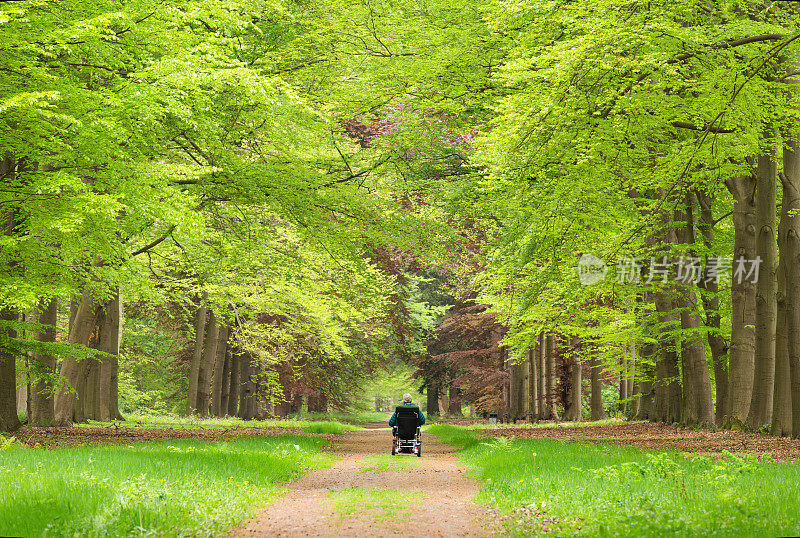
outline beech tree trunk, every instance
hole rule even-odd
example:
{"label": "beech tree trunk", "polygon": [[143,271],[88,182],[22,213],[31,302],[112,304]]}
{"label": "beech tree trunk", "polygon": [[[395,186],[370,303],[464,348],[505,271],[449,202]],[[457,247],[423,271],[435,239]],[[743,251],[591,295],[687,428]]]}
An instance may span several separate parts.
{"label": "beech tree trunk", "polygon": [[223,415],[222,401],[222,392],[224,364],[226,360],[229,329],[225,324],[219,323],[217,346],[212,379],[212,406],[213,416],[220,417]]}
{"label": "beech tree trunk", "polygon": [[655,397],[654,408],[656,420],[669,423],[681,421],[682,393],[679,381],[680,377],[678,366],[678,353],[673,332],[680,327],[680,319],[674,308],[674,303],[665,292],[655,292],[655,301],[660,327],[658,335],[658,360],[655,367]]}
{"label": "beech tree trunk", "polygon": [[708,329],[707,334],[707,340],[711,352],[715,383],[715,422],[717,426],[724,426],[728,420],[730,412],[728,364],[728,340],[720,333],[721,319],[719,312],[718,282],[717,278],[709,274],[709,270],[711,258],[719,258],[719,253],[715,251],[714,236],[713,228],[715,223],[712,208],[712,197],[705,193],[696,190],[696,195],[700,209],[699,229],[706,247],[713,254],[705,256],[705,274],[699,285],[706,292],[701,294],[705,316],[705,324]]}
{"label": "beech tree trunk", "polygon": [[579,341],[577,337],[568,337],[568,347],[570,354],[570,389],[567,396],[568,401],[564,416],[564,421],[581,421],[582,416],[582,367],[578,350]]}
{"label": "beech tree trunk", "polygon": [[118,358],[122,341],[124,324],[124,301],[122,295],[117,292],[116,300],[117,304],[113,311],[115,318],[111,326],[111,339],[108,340],[108,352],[112,355],[108,358],[109,394],[109,416],[111,420],[125,420],[119,409],[119,362]]}
{"label": "beech tree trunk", "polygon": [[448,414],[454,416],[461,416],[463,415],[461,407],[461,393],[460,389],[456,387],[451,383],[449,389]]}
{"label": "beech tree trunk", "polygon": [[619,409],[624,415],[627,410],[628,387],[627,382],[627,372],[628,368],[627,359],[627,350],[624,350],[620,358],[619,392]]}
{"label": "beech tree trunk", "polygon": [[775,371],[775,339],[777,308],[776,297],[776,272],[777,268],[776,235],[776,195],[777,165],[775,159],[774,140],[769,132],[764,136],[773,147],[767,149],[759,155],[756,176],[757,182],[756,201],[758,234],[757,239],[757,256],[761,258],[758,280],[756,286],[755,368],[752,397],[747,422],[748,427],[754,430],[771,423],[774,393]]}
{"label": "beech tree trunk", "polygon": [[596,421],[605,418],[605,415],[602,396],[602,365],[600,360],[594,353],[591,362],[591,369],[590,373],[591,387],[591,398],[590,402],[591,414],[591,420]]}
{"label": "beech tree trunk", "polygon": [[[636,382],[635,384],[636,376],[636,344],[632,342],[629,346],[630,352],[628,364],[627,390],[628,398],[632,398],[636,394],[635,390]],[[629,416],[635,415],[636,411],[635,409],[636,403],[635,397],[630,403],[629,407],[632,411],[628,412]]]}
{"label": "beech tree trunk", "polygon": [[186,414],[191,415],[197,411],[197,397],[199,378],[203,354],[203,348],[207,318],[207,309],[206,304],[207,296],[207,292],[204,292],[196,316],[194,327],[196,336],[194,346],[191,365],[190,366]]}
{"label": "beech tree trunk", "polygon": [[206,336],[204,342],[204,349],[200,371],[198,376],[197,413],[203,417],[207,417],[209,413],[210,400],[211,396],[211,384],[214,365],[217,354],[218,339],[220,326],[213,311],[209,313],[206,329]]}
{"label": "beech tree trunk", "polygon": [[[54,419],[53,379],[55,374],[56,359],[54,355],[38,353],[32,356],[32,369],[35,380],[29,397],[31,401],[31,414],[29,418],[29,424],[35,426],[51,426]],[[46,330],[37,332],[36,339],[41,342],[56,342],[56,329],[58,309],[58,299],[54,298],[40,300],[39,305],[40,309],[39,324],[51,326]]]}
{"label": "beech tree trunk", "polygon": [[639,369],[641,373],[637,378],[638,387],[638,391],[641,395],[638,399],[638,410],[634,417],[638,420],[655,420],[655,409],[654,405],[655,391],[653,383],[654,370],[652,364],[657,351],[657,345],[650,343],[641,346]]}
{"label": "beech tree trunk", "polygon": [[323,413],[327,413],[328,410],[327,405],[327,397],[325,393],[320,393],[317,395],[308,395],[308,411],[311,412]]}
{"label": "beech tree trunk", "polygon": [[[10,349],[0,346],[0,431],[6,432],[18,429],[21,425],[17,414],[16,397],[16,357]],[[15,310],[3,307],[0,311],[0,322],[18,320],[18,315]],[[7,338],[17,338],[16,330],[0,327],[0,334]]]}
{"label": "beech tree trunk", "polygon": [[225,355],[222,373],[222,381],[220,407],[220,417],[227,415],[229,405],[228,404],[230,396],[230,370],[232,359],[232,353],[229,345]]}
{"label": "beech tree trunk", "polygon": [[[781,260],[785,259],[784,268],[787,285],[784,301],[785,327],[790,373],[792,437],[800,437],[800,284],[800,220],[800,134],[797,122],[794,123],[795,132],[787,138],[783,154],[784,172],[781,176],[783,191],[781,225],[781,237],[782,241]],[[794,63],[795,74],[789,81],[793,88],[798,88],[800,84],[800,63]],[[800,108],[800,95],[794,90],[795,108]]]}
{"label": "beech tree trunk", "polygon": [[427,410],[429,415],[438,415],[439,408],[438,387],[436,383],[429,380],[427,384],[426,393]]}
{"label": "beech tree trunk", "polygon": [[540,417],[543,420],[549,420],[552,418],[550,406],[548,405],[549,383],[548,362],[547,358],[549,353],[548,346],[548,338],[544,333],[540,333],[540,350],[539,363],[540,381],[539,394],[540,408],[541,412]]}
{"label": "beech tree trunk", "polygon": [[[61,375],[68,386],[58,391],[55,396],[55,413],[54,426],[71,426],[74,420],[83,420],[83,401],[78,406],[78,397],[73,389],[82,395],[85,388],[85,377],[87,373],[88,362],[93,359],[78,360],[68,357],[63,360],[61,367]],[[90,341],[95,330],[100,307],[100,303],[91,284],[86,287],[79,303],[70,329],[69,342],[86,346],[90,346]]]}
{"label": "beech tree trunk", "polygon": [[[755,361],[755,332],[756,304],[755,283],[748,279],[731,278],[732,308],[728,374],[729,378],[727,427],[743,428],[749,412],[753,389]],[[738,258],[752,260],[756,258],[756,233],[755,178],[752,174],[728,179],[725,184],[735,200],[733,211],[734,237],[734,268]]]}
{"label": "beech tree trunk", "polygon": [[117,290],[107,305],[100,335],[100,350],[107,354],[101,358],[99,372],[99,383],[97,399],[97,407],[98,419],[102,421],[115,420],[119,418],[118,403],[118,361],[123,303]]}
{"label": "beech tree trunk", "polygon": [[228,416],[235,417],[238,413],[239,401],[241,366],[241,361],[242,353],[240,348],[237,347],[232,350],[231,356],[229,393],[227,410]]}
{"label": "beech tree trunk", "polygon": [[548,413],[552,419],[557,421],[560,420],[557,409],[556,393],[557,385],[556,356],[555,336],[551,334],[547,336],[548,344],[548,363],[547,367],[548,377],[548,397],[547,401],[548,407]]}
{"label": "beech tree trunk", "polygon": [[695,312],[696,304],[696,298],[692,283],[682,286],[683,297],[681,303],[681,326],[685,333],[682,343],[682,350],[681,354],[684,385],[683,389],[684,399],[682,422],[688,425],[713,426],[715,422],[709,372],[705,352],[704,338],[700,329],[701,321]]}
{"label": "beech tree trunk", "polygon": [[[782,254],[779,261],[777,271],[776,316],[775,367],[773,409],[772,413],[771,434],[777,436],[792,436],[792,409],[791,372],[789,354],[787,327],[787,314],[786,295],[787,291],[786,270],[786,257]],[[788,224],[785,213],[786,207],[782,206],[781,213],[781,221],[778,227],[778,242],[781,253],[785,253],[785,243],[786,231],[784,227]]]}
{"label": "beech tree trunk", "polygon": [[250,402],[250,384],[251,370],[250,357],[248,353],[243,353],[240,360],[240,391],[238,417],[247,420],[253,419],[253,408],[248,409],[248,405]]}
{"label": "beech tree trunk", "polygon": [[528,358],[530,375],[529,380],[529,404],[531,415],[534,420],[538,420],[540,414],[538,385],[539,387],[538,363],[537,359],[538,355],[538,346],[536,345],[528,349]]}

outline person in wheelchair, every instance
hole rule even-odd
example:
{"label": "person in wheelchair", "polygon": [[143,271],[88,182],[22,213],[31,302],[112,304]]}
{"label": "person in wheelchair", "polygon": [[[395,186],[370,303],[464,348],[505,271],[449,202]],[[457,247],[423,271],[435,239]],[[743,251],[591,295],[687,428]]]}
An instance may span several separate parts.
{"label": "person in wheelchair", "polygon": [[389,421],[389,425],[393,428],[392,456],[404,451],[405,452],[415,454],[420,458],[422,450],[420,426],[425,423],[425,416],[416,404],[412,403],[412,398],[410,394],[404,394],[403,399],[403,404],[397,406]]}

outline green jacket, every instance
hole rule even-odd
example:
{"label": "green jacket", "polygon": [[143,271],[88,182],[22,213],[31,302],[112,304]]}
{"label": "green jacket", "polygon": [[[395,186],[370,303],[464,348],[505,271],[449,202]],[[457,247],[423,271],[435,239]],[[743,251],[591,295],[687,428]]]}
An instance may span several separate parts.
{"label": "green jacket", "polygon": [[[421,427],[425,422],[425,417],[421,410],[416,404],[410,402],[401,404],[406,407],[414,407],[418,408],[419,424]],[[393,427],[396,425],[397,416],[397,412],[395,411],[389,420],[389,425]]]}

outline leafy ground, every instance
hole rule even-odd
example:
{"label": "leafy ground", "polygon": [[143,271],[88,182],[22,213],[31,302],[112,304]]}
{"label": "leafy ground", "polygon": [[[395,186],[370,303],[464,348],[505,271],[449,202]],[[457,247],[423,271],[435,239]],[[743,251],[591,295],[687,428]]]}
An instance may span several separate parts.
{"label": "leafy ground", "polygon": [[27,446],[43,448],[113,444],[117,445],[161,440],[184,439],[222,440],[242,436],[271,436],[288,433],[299,434],[304,433],[337,434],[358,428],[350,424],[344,424],[336,420],[308,420],[321,417],[316,415],[307,419],[265,420],[261,421],[244,421],[237,418],[211,419],[200,419],[193,417],[132,417],[126,421],[114,422],[104,422],[90,421],[72,428],[51,428],[25,427],[11,434],[3,434]]}
{"label": "leafy ground", "polygon": [[276,484],[293,478],[310,469],[329,467],[335,458],[320,451],[327,441],[320,437],[284,434],[272,437],[243,437],[225,440],[180,439],[123,446],[74,447],[43,451],[5,441],[0,452],[0,534],[16,536],[65,535],[95,536],[146,535],[219,535],[253,515],[279,492]]}
{"label": "leafy ground", "polygon": [[800,462],[800,439],[782,438],[759,434],[728,430],[716,431],[688,428],[660,423],[638,422],[627,422],[617,419],[594,422],[568,423],[547,422],[534,425],[527,423],[490,425],[483,421],[461,419],[447,423],[461,426],[483,438],[502,437],[512,437],[516,439],[554,439],[595,443],[609,443],[654,450],[674,449],[686,452],[708,454],[727,452],[743,455],[750,454],[765,454],[778,461]]}
{"label": "leafy ground", "polygon": [[[463,427],[437,424],[427,430],[445,441],[463,446],[461,457],[481,483],[481,491],[476,500],[498,510],[511,534],[530,534],[549,533],[600,536],[612,535],[661,536],[666,535],[767,536],[796,535],[800,529],[800,464],[771,462],[771,457],[739,456],[723,452],[712,457],[669,450],[655,452],[563,436],[560,440],[542,439],[511,439],[498,434],[487,439]],[[538,431],[532,428],[513,433]],[[547,429],[548,438],[555,429]]]}

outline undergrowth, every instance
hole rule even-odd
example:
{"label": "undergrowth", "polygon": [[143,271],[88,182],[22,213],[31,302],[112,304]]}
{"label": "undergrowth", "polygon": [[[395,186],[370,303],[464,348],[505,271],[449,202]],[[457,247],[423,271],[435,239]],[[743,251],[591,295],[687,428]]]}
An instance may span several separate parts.
{"label": "undergrowth", "polygon": [[332,456],[321,453],[325,439],[299,435],[283,435],[272,437],[244,437],[226,441],[177,440],[122,446],[85,447],[48,450],[26,448],[16,444],[4,444],[0,456],[0,535],[21,536],[145,536],[211,536],[223,534],[256,513],[257,509],[278,493],[277,483],[291,479],[309,469],[326,467],[333,463]]}
{"label": "undergrowth", "polygon": [[461,457],[481,483],[481,491],[475,500],[496,508],[507,516],[506,525],[509,533],[523,535],[549,533],[595,536],[662,536],[666,535],[765,536],[797,535],[800,530],[800,465],[773,462],[769,456],[759,459],[755,456],[741,457],[726,453],[708,457],[670,451],[654,453],[623,446],[573,443],[549,440],[514,440],[503,437],[484,442],[462,427],[442,425],[428,429],[444,441],[462,446]]}

